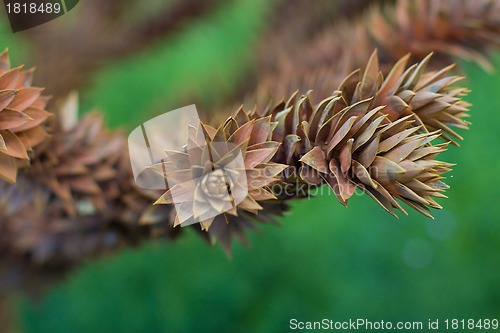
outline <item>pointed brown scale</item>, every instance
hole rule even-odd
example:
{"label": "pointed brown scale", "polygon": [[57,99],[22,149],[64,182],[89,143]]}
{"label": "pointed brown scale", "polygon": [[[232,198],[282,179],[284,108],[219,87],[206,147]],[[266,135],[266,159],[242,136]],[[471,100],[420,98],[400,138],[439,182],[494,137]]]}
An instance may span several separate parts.
{"label": "pointed brown scale", "polygon": [[[245,141],[237,145],[228,144],[227,148],[220,152],[220,157],[215,162],[219,165],[226,166],[224,165],[229,165],[236,159],[240,156],[245,160],[247,151],[252,150],[266,148],[278,148],[280,143],[273,142],[269,142],[261,144],[253,145],[252,148],[248,147],[248,141]],[[199,160],[203,163],[205,160]]]}
{"label": "pointed brown scale", "polygon": [[407,54],[396,63],[392,68],[390,72],[382,85],[379,90],[378,95],[381,96],[385,96],[394,95],[399,88],[402,80],[404,71],[410,57],[410,54]]}
{"label": "pointed brown scale", "polygon": [[329,137],[332,131],[332,122],[335,120],[333,119],[337,120],[338,116],[332,116],[321,123],[321,125],[317,133],[315,141],[315,145],[319,146],[325,144],[328,140],[329,142]]}
{"label": "pointed brown scale", "polygon": [[352,160],[352,148],[354,140],[355,139],[351,138],[346,143],[341,146],[339,153],[339,159],[341,167],[341,169],[344,174],[348,172],[351,166]]}
{"label": "pointed brown scale", "polygon": [[12,131],[8,130],[1,130],[0,133],[5,143],[5,149],[1,153],[17,158],[22,159],[29,159],[26,149],[22,142]]}
{"label": "pointed brown scale", "polygon": [[305,151],[309,151],[313,148],[313,144],[310,139],[308,135],[309,131],[309,125],[306,121],[302,121],[300,125],[297,130],[297,133],[301,139],[304,146]]}
{"label": "pointed brown scale", "polygon": [[436,128],[439,128],[443,130],[442,134],[444,138],[450,141],[454,144],[456,145],[458,144],[455,139],[462,140],[463,140],[463,137],[461,136],[450,128],[450,127],[439,121],[434,119],[429,119],[428,122],[430,124]]}
{"label": "pointed brown scale", "polygon": [[449,108],[448,107],[446,111],[452,114],[463,114],[462,117],[471,116],[466,113],[469,111],[468,106],[470,106],[463,103],[453,103]]}
{"label": "pointed brown scale", "polygon": [[273,120],[278,123],[276,127],[272,133],[272,139],[279,142],[282,142],[287,132],[285,124],[285,120],[287,115],[290,109],[286,109],[279,112],[274,116],[273,115]]}
{"label": "pointed brown scale", "polygon": [[426,205],[427,204],[427,200],[426,200],[408,188],[408,187],[401,183],[396,181],[396,182],[386,185],[387,190],[394,196],[400,199],[403,198],[410,200],[414,202],[421,203],[422,205]]}
{"label": "pointed brown scale", "polygon": [[[362,78],[353,95],[357,97],[359,101],[367,98],[374,95],[372,93],[373,91],[373,87],[376,83],[377,76],[379,73],[379,71],[377,51],[375,50],[371,55]],[[358,100],[353,100],[352,103]]]}
{"label": "pointed brown scale", "polygon": [[299,136],[294,134],[291,134],[286,136],[284,142],[282,146],[284,150],[285,154],[285,160],[287,164],[291,164],[293,158],[297,153],[299,145],[301,140]]}
{"label": "pointed brown scale", "polygon": [[13,130],[32,121],[33,119],[25,113],[8,109],[4,109],[0,112],[2,112],[2,116],[0,119],[0,130],[4,130],[8,129]]}
{"label": "pointed brown scale", "polygon": [[293,104],[294,106],[299,95],[299,90],[295,90],[293,94],[289,97],[286,103],[286,104],[285,108],[289,108],[293,107]]}
{"label": "pointed brown scale", "polygon": [[386,185],[394,182],[399,177],[404,174],[405,170],[398,164],[388,159],[380,156],[376,156],[374,160],[369,169],[370,174],[372,178],[377,180],[380,183]]}
{"label": "pointed brown scale", "polygon": [[365,185],[370,186],[374,188],[378,187],[377,186],[373,181],[368,171],[362,164],[355,160],[353,160],[352,163],[352,170],[357,179],[358,179]]}
{"label": "pointed brown scale", "polygon": [[430,158],[432,158],[436,155],[447,150],[448,143],[444,143],[439,145],[426,147],[422,147],[416,150],[410,154],[407,158],[407,159],[411,161],[415,161],[428,156],[431,155]]}
{"label": "pointed brown scale", "polygon": [[54,115],[42,109],[36,108],[29,108],[23,113],[32,120],[24,124],[19,126],[12,129],[14,133],[20,133],[24,131],[38,127],[47,121],[47,120]]}
{"label": "pointed brown scale", "polygon": [[267,177],[275,177],[277,176],[284,170],[288,167],[288,165],[271,162],[269,163],[263,163],[262,165],[264,169],[264,175]]}
{"label": "pointed brown scale", "polygon": [[375,118],[381,111],[386,106],[379,106],[367,113],[353,125],[349,133],[348,132],[348,136],[353,136],[359,131],[363,131],[371,124],[372,118]]}
{"label": "pointed brown scale", "polygon": [[423,74],[428,63],[429,63],[431,56],[432,58],[433,53],[432,52],[429,54],[421,61],[418,64],[414,69],[410,68],[409,72],[411,73],[404,84],[401,87],[401,89],[407,89],[412,88],[416,85]]}
{"label": "pointed brown scale", "polygon": [[236,121],[240,127],[247,123],[250,119],[247,113],[244,111],[243,106],[240,106],[240,107],[236,113],[235,118]]}
{"label": "pointed brown scale", "polygon": [[431,92],[432,92],[436,93],[440,91],[445,87],[451,86],[451,85],[464,79],[463,77],[456,76],[453,76],[449,77],[445,77],[439,80],[433,82],[421,88],[420,91]]}
{"label": "pointed brown scale", "polygon": [[448,113],[442,113],[435,118],[437,119],[441,122],[447,126],[452,126],[456,128],[464,129],[468,129],[468,125],[469,123]]}
{"label": "pointed brown scale", "polygon": [[332,175],[322,175],[322,177],[324,181],[329,187],[333,192],[337,199],[341,204],[345,206],[346,202],[344,198],[341,193],[339,184],[336,177]]}
{"label": "pointed brown scale", "polygon": [[417,138],[419,139],[412,138],[409,142],[405,143],[404,142],[387,152],[382,155],[383,157],[392,161],[398,163],[402,161],[411,154],[414,150],[422,145],[425,139],[426,138]]}
{"label": "pointed brown scale", "polygon": [[393,148],[397,145],[404,139],[406,138],[420,129],[420,127],[411,127],[407,129],[393,135],[383,140],[380,144],[378,148],[378,153],[383,153],[388,151]]}
{"label": "pointed brown scale", "polygon": [[425,205],[418,202],[411,201],[404,198],[400,198],[401,202],[402,201],[411,207],[418,212],[425,216],[429,218],[434,219],[434,217],[429,213],[430,211],[430,209],[425,206]]}
{"label": "pointed brown scale", "polygon": [[0,150],[7,150],[7,147],[4,139],[1,134],[1,130],[0,133]]}
{"label": "pointed brown scale", "polygon": [[218,142],[223,143],[227,142],[226,132],[224,129],[224,125],[222,125],[216,129],[215,135],[212,136],[212,141],[214,142]]}
{"label": "pointed brown scale", "polygon": [[249,144],[251,145],[257,143],[263,142],[263,141],[267,140],[270,135],[271,131],[271,118],[270,116],[258,119],[255,121],[251,136]]}
{"label": "pointed brown scale", "polygon": [[14,89],[19,86],[18,85],[19,77],[20,77],[23,66],[18,67],[10,70],[0,75],[0,90],[10,89]]}
{"label": "pointed brown scale", "polygon": [[374,179],[373,180],[373,181],[377,186],[374,190],[384,197],[386,200],[390,202],[392,206],[400,210],[406,215],[408,215],[407,213],[401,206],[395,198],[390,194],[388,190]]}
{"label": "pointed brown scale", "polygon": [[275,149],[279,147],[280,143],[279,142],[271,141],[266,141],[259,143],[248,146],[249,145],[245,142],[241,143],[240,146],[234,148],[233,149],[237,148],[240,150],[246,150],[250,151],[254,150],[271,148]]}
{"label": "pointed brown scale", "polygon": [[327,149],[326,150],[327,154],[330,154],[333,149],[342,141],[350,130],[357,118],[358,117],[354,116],[350,118],[339,128],[339,129],[335,134],[331,140],[327,145]]}
{"label": "pointed brown scale", "polygon": [[17,90],[4,90],[0,91],[0,110],[2,110],[6,108],[14,99],[17,93]]}
{"label": "pointed brown scale", "polygon": [[404,183],[408,182],[417,177],[425,171],[425,169],[413,162],[408,160],[405,160],[399,163],[401,167],[405,169],[405,173],[399,178],[397,180]]}
{"label": "pointed brown scale", "polygon": [[228,138],[231,136],[238,127],[238,125],[234,118],[230,117],[229,117],[223,126],[225,134],[225,137]]}
{"label": "pointed brown scale", "polygon": [[372,188],[370,187],[360,186],[361,189],[381,207],[390,214],[395,217],[398,218],[398,217],[394,210],[394,206],[383,196]]}
{"label": "pointed brown scale", "polygon": [[332,123],[333,124],[332,129],[330,133],[332,136],[337,130],[339,128],[349,119],[354,116],[354,117],[361,118],[366,115],[370,106],[371,99],[368,99],[361,101],[354,104],[345,108],[335,116],[338,117],[338,121],[333,120]]}
{"label": "pointed brown scale", "polygon": [[380,133],[376,133],[374,137],[360,150],[358,150],[355,159],[360,163],[366,168],[370,166],[377,155],[380,141],[381,133],[379,132]]}
{"label": "pointed brown scale", "polygon": [[30,88],[24,88],[19,90],[12,101],[8,107],[11,109],[19,111],[24,111],[36,101],[40,96],[43,90],[42,88],[28,87]]}
{"label": "pointed brown scale", "polygon": [[338,163],[335,159],[331,159],[329,164],[329,168],[334,177],[335,177],[338,184],[340,196],[342,197],[344,205],[346,204],[348,199],[354,194],[356,188],[355,184],[351,182],[349,178],[341,173],[340,167]]}
{"label": "pointed brown scale", "polygon": [[406,104],[410,104],[415,96],[416,94],[414,91],[410,90],[404,90],[402,91],[397,93],[397,96],[401,98]]}
{"label": "pointed brown scale", "polygon": [[375,132],[385,118],[387,116],[383,115],[373,121],[356,139],[352,148],[353,152],[355,151],[362,146],[372,138]]}
{"label": "pointed brown scale", "polygon": [[[461,98],[456,96],[452,96],[452,95],[448,93],[447,95],[442,95],[437,98],[438,100],[449,104],[453,106],[453,105],[458,103],[461,102]],[[467,108],[463,108],[465,112],[467,109]]]}
{"label": "pointed brown scale", "polygon": [[304,99],[301,105],[302,105],[300,116],[300,121],[307,121],[311,118],[314,111],[314,107],[310,97],[312,92],[313,91],[308,91],[305,95]]}
{"label": "pointed brown scale", "polygon": [[322,173],[327,173],[328,171],[328,166],[326,160],[326,156],[325,152],[319,147],[317,146],[303,156],[302,157],[299,161],[305,164]]}
{"label": "pointed brown scale", "polygon": [[228,141],[237,144],[239,144],[246,141],[249,141],[252,131],[253,131],[254,121],[252,120],[253,121],[248,121],[246,122],[237,129],[229,136]]}
{"label": "pointed brown scale", "polygon": [[263,209],[261,205],[256,202],[252,197],[248,196],[242,201],[238,205],[240,208],[255,214],[260,210]]}
{"label": "pointed brown scale", "polygon": [[319,103],[317,107],[315,107],[313,113],[311,117],[310,126],[310,132],[309,134],[312,138],[313,133],[317,133],[320,125],[327,119],[331,117],[332,115],[330,112],[336,99],[337,101],[341,97],[336,97],[330,96]]}
{"label": "pointed brown scale", "polygon": [[361,70],[357,69],[347,76],[340,84],[338,89],[342,92],[342,97],[343,95],[345,99],[347,95],[348,96],[350,97],[347,99],[351,104],[353,102],[349,99],[354,95],[354,90],[357,83],[359,83]]}
{"label": "pointed brown scale", "polygon": [[402,99],[399,96],[395,95],[394,96],[390,96],[383,101],[387,104],[387,105],[384,111],[384,112],[388,114],[389,119],[393,121],[399,119],[403,116],[407,115],[409,110],[409,105]]}
{"label": "pointed brown scale", "polygon": [[409,187],[414,191],[418,192],[419,193],[432,193],[437,191],[432,187],[416,179],[413,179],[405,184]]}
{"label": "pointed brown scale", "polygon": [[434,209],[442,209],[443,207],[436,202],[431,196],[424,196],[424,198],[426,201],[427,202],[426,205]]}
{"label": "pointed brown scale", "polygon": [[276,152],[277,152],[278,148],[277,147],[275,148],[266,148],[253,150],[246,153],[245,162],[245,167],[248,168],[253,168],[260,164],[269,162]]}
{"label": "pointed brown scale", "polygon": [[432,102],[418,110],[416,110],[416,114],[421,118],[425,119],[427,122],[427,118],[431,118],[436,116],[439,113],[444,111],[450,107],[451,105],[445,102],[444,102],[437,100],[432,101]]}
{"label": "pointed brown scale", "polygon": [[385,126],[379,130],[381,131],[379,132],[383,133],[383,138],[393,135],[408,128],[409,127],[414,126],[418,126],[416,125],[415,124],[414,115],[410,114],[410,115],[405,116],[395,121],[391,121],[387,123],[384,124]]}

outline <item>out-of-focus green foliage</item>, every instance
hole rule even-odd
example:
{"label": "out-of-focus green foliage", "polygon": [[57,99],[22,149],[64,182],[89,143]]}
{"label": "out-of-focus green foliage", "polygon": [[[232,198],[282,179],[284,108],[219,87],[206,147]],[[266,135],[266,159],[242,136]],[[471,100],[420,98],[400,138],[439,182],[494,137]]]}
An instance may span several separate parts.
{"label": "out-of-focus green foliage", "polygon": [[117,61],[94,77],[94,86],[82,95],[85,110],[95,106],[106,111],[110,125],[127,125],[134,127],[157,113],[163,113],[183,106],[187,103],[193,103],[186,98],[195,97],[207,105],[219,100],[232,92],[236,82],[241,79],[254,54],[255,42],[259,28],[264,26],[264,15],[271,5],[271,1],[259,0],[240,0],[231,2],[205,19],[193,23],[170,39],[159,44],[138,55]]}
{"label": "out-of-focus green foliage", "polygon": [[[500,157],[496,147],[500,141],[498,126],[500,122],[500,73],[490,76],[474,65],[464,65],[473,93],[466,99],[472,103],[473,124],[460,148],[452,147],[443,158],[458,164],[449,175],[449,198],[442,202],[445,208],[435,213],[436,220],[432,221],[411,212],[409,217],[393,219],[366,197],[353,197],[347,209],[340,206],[332,196],[325,194],[312,200],[296,202],[291,213],[282,219],[283,227],[264,226],[259,234],[252,235],[250,250],[236,245],[233,260],[227,259],[220,249],[210,249],[192,233],[172,244],[156,242],[89,265],[81,270],[39,302],[22,301],[20,310],[26,332],[38,333],[77,332],[269,332],[288,331],[289,319],[309,320],[363,318],[388,321],[457,318],[492,318],[500,314],[500,299],[498,255],[500,248],[500,208],[497,191],[500,182],[495,175],[500,167]],[[495,61],[496,68],[500,68],[500,56]]]}
{"label": "out-of-focus green foliage", "polygon": [[1,16],[0,17],[0,49],[3,50],[8,47],[10,57],[13,67],[24,63],[25,56],[29,47],[29,45],[21,38],[19,38],[19,35],[13,34],[9,24],[8,20]]}

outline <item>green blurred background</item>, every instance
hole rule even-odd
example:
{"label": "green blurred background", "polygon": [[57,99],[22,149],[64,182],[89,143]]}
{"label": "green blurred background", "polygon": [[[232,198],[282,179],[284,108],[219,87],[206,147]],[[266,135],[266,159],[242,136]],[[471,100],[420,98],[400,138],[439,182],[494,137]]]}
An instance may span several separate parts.
{"label": "green blurred background", "polygon": [[[236,244],[229,260],[219,248],[210,248],[191,232],[172,244],[156,241],[84,265],[37,300],[18,297],[15,303],[19,323],[25,332],[273,332],[288,331],[290,318],[311,321],[326,318],[337,320],[364,318],[374,321],[425,321],[440,318],[500,318],[500,208],[498,171],[500,167],[500,71],[490,75],[473,64],[461,63],[461,69],[467,77],[466,85],[473,90],[466,100],[472,103],[472,126],[460,148],[451,147],[442,159],[458,164],[448,176],[449,198],[440,202],[445,208],[434,213],[436,220],[430,220],[415,213],[395,219],[382,210],[366,196],[352,198],[346,210],[328,192],[312,200],[294,203],[291,212],[281,219],[282,226],[263,226],[258,233],[251,234],[249,248]],[[220,6],[209,15],[191,21],[168,38],[156,42],[140,52],[111,61],[91,75],[91,84],[81,91],[82,109],[87,110],[95,106],[104,111],[110,125],[132,128],[157,113],[188,104],[193,95],[201,110],[223,102],[253,71],[256,43],[269,18],[270,1],[240,0]],[[0,46],[9,46],[14,65],[29,61],[30,43],[23,33],[12,35],[4,19],[1,23]],[[500,55],[494,57],[494,66],[500,70]]]}

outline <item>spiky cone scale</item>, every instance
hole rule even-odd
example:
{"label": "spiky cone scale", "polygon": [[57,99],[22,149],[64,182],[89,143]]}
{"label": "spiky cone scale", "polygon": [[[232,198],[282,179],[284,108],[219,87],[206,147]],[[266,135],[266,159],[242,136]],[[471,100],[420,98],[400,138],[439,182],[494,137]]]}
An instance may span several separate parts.
{"label": "spiky cone scale", "polygon": [[[267,222],[274,222],[270,215],[263,215],[265,203],[276,198],[269,187],[279,181],[278,175],[287,166],[270,162],[281,144],[268,140],[275,125],[269,117],[250,119],[242,109],[235,118],[231,117],[217,128],[202,124],[198,128],[190,127],[188,143],[184,151],[167,152],[166,161],[152,166],[152,168],[168,180],[169,188],[155,204],[177,204],[176,226],[183,223],[190,224],[198,221],[212,243],[219,242],[228,253],[230,249],[232,235],[245,242],[244,230],[253,227],[254,221]],[[274,213],[280,214],[281,209],[269,209]],[[241,164],[232,164],[241,157]],[[201,228],[197,224],[193,227]]]}
{"label": "spiky cone scale", "polygon": [[32,149],[47,139],[48,135],[44,127],[44,122],[51,116],[45,109],[49,97],[42,96],[43,89],[31,86],[34,70],[23,70],[22,66],[11,69],[8,51],[0,52],[0,178],[11,183],[15,182],[19,168],[29,164],[29,154]]}
{"label": "spiky cone scale", "polygon": [[457,145],[457,141],[464,139],[452,128],[468,129],[469,122],[463,119],[469,117],[468,113],[470,104],[461,99],[470,91],[465,88],[453,85],[464,78],[463,77],[450,74],[453,64],[438,71],[426,71],[426,67],[431,59],[432,54],[428,55],[420,62],[408,67],[409,54],[399,60],[385,78],[379,67],[379,62],[376,50],[372,55],[363,74],[358,70],[350,74],[340,85],[338,90],[342,92],[342,96],[350,105],[365,99],[371,98],[370,109],[379,106],[386,106],[383,111],[391,122],[411,115],[415,125],[420,126],[423,131],[432,132],[440,129],[442,138]]}

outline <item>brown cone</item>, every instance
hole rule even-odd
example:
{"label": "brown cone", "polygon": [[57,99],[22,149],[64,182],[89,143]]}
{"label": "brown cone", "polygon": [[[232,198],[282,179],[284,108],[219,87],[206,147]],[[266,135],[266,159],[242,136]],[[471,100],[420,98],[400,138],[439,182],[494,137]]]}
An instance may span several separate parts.
{"label": "brown cone", "polygon": [[34,70],[23,70],[21,66],[11,70],[8,52],[5,51],[0,54],[0,179],[13,183],[16,181],[18,168],[29,164],[29,154],[31,150],[45,140],[48,136],[44,128],[43,124],[51,114],[44,110],[49,98],[41,95],[43,88],[31,87]]}

